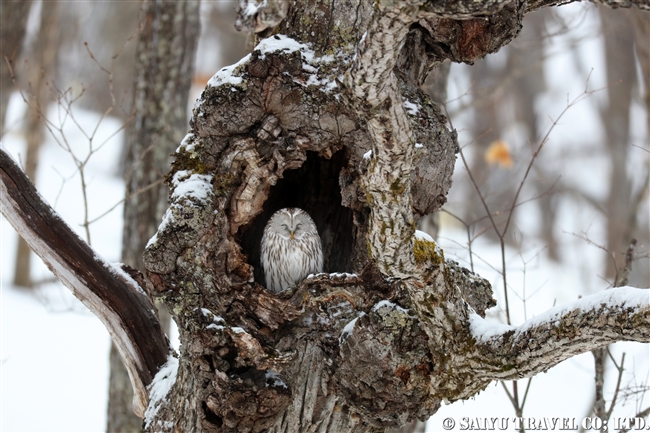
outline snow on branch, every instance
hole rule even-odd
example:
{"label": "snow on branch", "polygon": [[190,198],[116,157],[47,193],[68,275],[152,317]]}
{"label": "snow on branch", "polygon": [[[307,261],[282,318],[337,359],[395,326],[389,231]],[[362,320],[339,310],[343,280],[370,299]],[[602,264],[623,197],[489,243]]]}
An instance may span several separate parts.
{"label": "snow on branch", "polygon": [[517,379],[530,376],[546,370],[571,357],[617,341],[650,342],[650,290],[627,287],[621,287],[584,297],[576,301],[555,307],[515,327],[501,324],[492,324],[476,314],[470,315],[470,330],[477,343],[482,359],[481,368],[486,374],[494,379]]}
{"label": "snow on branch", "polygon": [[2,213],[32,249],[48,267],[105,325],[116,345],[129,374],[134,392],[133,410],[141,418],[148,403],[147,386],[167,359],[169,351],[168,341],[161,328],[153,304],[136,281],[141,275],[133,269],[130,276],[121,268],[105,261],[69,227],[43,199],[28,178],[4,149],[0,149],[0,196],[2,204]]}
{"label": "snow on branch", "polygon": [[[600,4],[616,9],[617,8],[628,8],[635,6],[643,10],[650,10],[650,1],[646,0],[591,0],[593,3]],[[571,3],[579,0],[534,0],[526,3],[526,12],[538,9],[544,7],[556,6]]]}
{"label": "snow on branch", "polygon": [[[460,18],[481,17],[498,12],[506,6],[514,3],[510,0],[485,0],[479,1],[463,0],[459,0],[451,2],[439,2],[430,0],[424,2],[418,13],[419,17],[428,16],[432,16],[450,18]],[[634,6],[646,10],[650,10],[650,2],[647,0],[590,0],[594,3],[601,4],[613,8],[617,8],[621,7],[628,8]],[[525,7],[526,13],[543,7],[549,7],[563,5],[581,0],[534,0],[526,2]]]}

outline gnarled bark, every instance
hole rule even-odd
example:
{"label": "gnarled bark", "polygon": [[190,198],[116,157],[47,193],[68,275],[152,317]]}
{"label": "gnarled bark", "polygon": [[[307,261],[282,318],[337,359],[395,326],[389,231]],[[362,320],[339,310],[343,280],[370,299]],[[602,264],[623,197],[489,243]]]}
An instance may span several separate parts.
{"label": "gnarled bark", "polygon": [[[182,345],[178,364],[170,360],[154,379],[145,424],[147,431],[246,432],[377,432],[434,414],[442,403],[470,397],[494,380],[535,374],[552,366],[559,351],[570,356],[618,340],[650,341],[650,309],[645,291],[610,291],[515,328],[486,326],[481,317],[495,304],[489,283],[447,259],[434,243],[414,231],[418,218],[441,207],[449,190],[457,145],[455,132],[449,130],[438,106],[419,89],[429,71],[445,59],[470,62],[494,51],[512,39],[528,6],[518,2],[394,2],[315,2],[308,5],[278,0],[243,8],[240,26],[272,34],[237,64],[216,73],[195,105],[190,131],[177,150],[168,182],[172,189],[171,202],[156,235],[148,243],[144,256],[149,294],[167,305],[178,323]],[[259,269],[259,243],[263,226],[274,211],[287,206],[301,207],[311,214],[323,239],[326,272],[306,278],[298,286],[278,295],[265,290]]]}
{"label": "gnarled bark", "polygon": [[[558,362],[557,351],[572,355],[618,339],[648,340],[648,304],[639,297],[627,304],[607,304],[608,311],[621,322],[638,323],[647,330],[634,332],[619,326],[595,325],[585,338],[577,337],[602,310],[578,308],[562,316],[560,330],[548,333],[551,322],[504,331],[488,340],[475,329],[476,319],[494,304],[490,284],[446,259],[434,243],[414,236],[418,218],[439,208],[445,201],[457,148],[455,132],[449,130],[438,106],[418,88],[430,70],[446,59],[469,62],[497,49],[515,36],[525,9],[516,3],[503,4],[488,18],[449,18],[416,2],[367,4],[351,2],[339,5],[289,6],[279,28],[237,64],[217,72],[195,106],[191,130],[178,149],[169,182],[173,190],[170,208],[144,254],[153,296],[168,304],[180,326],[182,349],[179,376],[191,380],[196,391],[189,402],[183,395],[187,383],[178,381],[154,418],[145,421],[157,429],[183,422],[183,428],[204,431],[320,431],[324,432],[379,431],[432,415],[442,403],[470,397],[494,380],[537,374]],[[263,290],[258,256],[262,228],[274,210],[289,206],[301,207],[311,214],[323,238],[326,272],[306,279],[296,288],[276,296]],[[239,23],[259,31],[265,21],[250,14]],[[320,32],[307,31],[314,15]],[[181,421],[176,414],[182,409],[187,415]]]}

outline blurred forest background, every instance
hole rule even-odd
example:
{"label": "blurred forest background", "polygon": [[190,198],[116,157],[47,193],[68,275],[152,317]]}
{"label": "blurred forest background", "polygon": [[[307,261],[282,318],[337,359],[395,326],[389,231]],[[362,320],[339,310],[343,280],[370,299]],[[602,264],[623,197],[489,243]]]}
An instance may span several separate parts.
{"label": "blurred forest background", "polygon": [[[461,149],[452,188],[443,211],[420,222],[420,228],[435,236],[448,257],[491,280],[499,305],[490,314],[495,321],[517,324],[555,305],[623,283],[636,287],[650,287],[649,131],[650,127],[650,14],[637,9],[613,10],[585,3],[537,11],[526,16],[520,37],[499,52],[470,66],[443,64],[429,79],[424,89],[446,109],[451,126],[458,130]],[[178,99],[182,118],[167,122],[162,133],[168,142],[142,133],[147,117],[141,113],[147,97],[136,93],[156,78],[142,73],[144,37],[150,31],[155,45],[156,29],[145,26],[149,11],[138,1],[41,1],[1,2],[2,43],[0,128],[3,142],[33,180],[60,212],[70,216],[69,224],[112,261],[122,261],[142,269],[140,253],[163,215],[167,192],[162,182],[171,155],[187,132],[191,108],[212,75],[222,67],[236,62],[253,48],[253,39],[234,30],[235,4],[230,1],[204,1],[194,10],[187,8],[187,25],[195,19],[198,45],[188,38],[184,50],[185,69],[180,68],[178,91],[188,93]],[[626,402],[625,416],[648,416],[648,347],[622,346],[606,353],[605,400],[621,408]],[[35,302],[48,303],[57,284],[25,245],[2,233],[3,304],[8,290],[31,294]],[[107,431],[137,431],[140,421],[129,413],[128,378],[119,378],[117,355],[112,352],[109,408],[106,420]],[[562,389],[562,383],[540,388],[526,380],[497,388],[506,404],[497,415],[528,416],[535,392],[548,400],[548,389]],[[129,233],[130,201],[136,204],[157,188],[160,196],[146,198],[154,221]],[[573,416],[590,416],[598,399],[593,381],[594,360],[580,361],[592,371]],[[99,182],[113,182],[123,199],[102,194]],[[157,146],[163,148],[160,166],[143,164]],[[149,170],[145,184],[134,181],[143,165]],[[4,352],[3,370],[8,371],[11,355]],[[58,148],[64,156],[51,156],[47,147]],[[425,429],[421,423],[404,430]],[[3,390],[3,410],[7,414],[6,396]],[[109,148],[111,158],[99,152]],[[623,352],[630,353],[624,366]]]}

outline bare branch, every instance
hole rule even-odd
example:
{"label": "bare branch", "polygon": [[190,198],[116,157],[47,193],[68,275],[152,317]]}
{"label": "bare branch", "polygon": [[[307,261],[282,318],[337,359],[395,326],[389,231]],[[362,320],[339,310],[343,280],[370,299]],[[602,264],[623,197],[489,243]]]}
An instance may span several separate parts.
{"label": "bare branch", "polygon": [[614,364],[618,372],[616,385],[614,393],[611,401],[610,406],[606,414],[606,419],[610,419],[617,401],[618,396],[620,389],[621,382],[624,370],[625,354],[623,352],[621,359],[620,364],[617,364],[613,357],[611,353],[608,348],[607,352],[609,356]]}
{"label": "bare branch", "polygon": [[626,287],[607,290],[549,310],[542,315],[535,317],[516,327],[501,325],[486,332],[486,321],[477,315],[472,315],[470,325],[482,358],[481,365],[475,368],[486,369],[485,373],[496,379],[515,379],[532,376],[547,370],[568,358],[620,340],[650,343],[650,290]]}
{"label": "bare branch", "polygon": [[135,280],[121,269],[105,261],[74,233],[42,198],[25,175],[13,160],[4,150],[0,148],[0,196],[2,200],[2,213],[33,250],[62,282],[102,321],[110,333],[128,370],[134,392],[134,412],[142,416],[148,403],[148,395],[146,387],[152,380],[159,368],[166,362],[169,349],[168,341],[161,328],[152,302]]}

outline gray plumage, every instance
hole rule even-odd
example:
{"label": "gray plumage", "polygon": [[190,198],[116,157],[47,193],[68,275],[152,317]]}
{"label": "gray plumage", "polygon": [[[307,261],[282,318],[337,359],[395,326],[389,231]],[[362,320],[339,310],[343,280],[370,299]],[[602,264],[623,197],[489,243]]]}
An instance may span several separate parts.
{"label": "gray plumage", "polygon": [[298,208],[284,208],[274,213],[269,220],[265,228],[261,243],[261,262],[265,277],[267,290],[278,293],[294,286],[308,275],[323,272],[323,256],[321,242],[317,229],[309,214]]}

